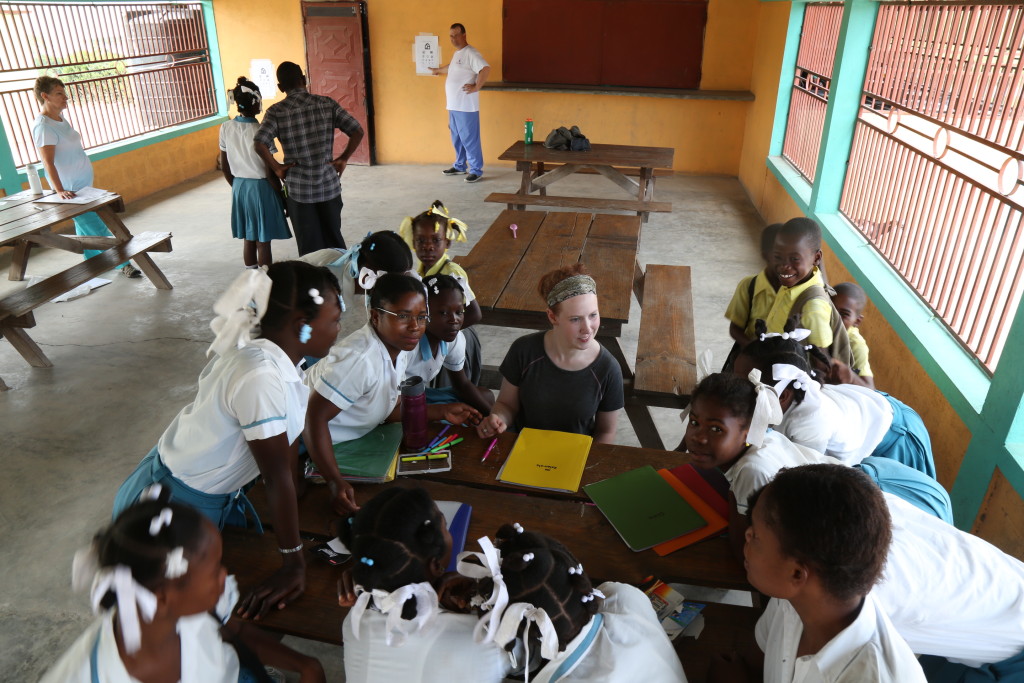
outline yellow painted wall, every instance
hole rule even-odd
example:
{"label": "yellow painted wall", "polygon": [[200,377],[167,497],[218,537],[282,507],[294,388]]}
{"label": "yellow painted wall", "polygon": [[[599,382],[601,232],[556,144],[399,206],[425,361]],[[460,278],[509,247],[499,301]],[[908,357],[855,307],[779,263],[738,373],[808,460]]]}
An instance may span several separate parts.
{"label": "yellow painted wall", "polygon": [[93,162],[96,187],[108,188],[120,194],[126,202],[130,202],[160,190],[171,187],[188,179],[215,169],[218,152],[218,126],[208,128]]}
{"label": "yellow painted wall", "polygon": [[[925,422],[931,436],[939,480],[947,489],[951,487],[961,466],[971,435],[955,411],[910,351],[873,305],[869,303],[861,329],[872,350],[871,361],[878,388],[887,391],[917,410]],[[766,166],[777,95],[780,69],[790,7],[789,3],[767,2],[761,4],[759,28],[753,64],[751,88],[756,98],[748,114],[741,155],[739,178],[765,223],[784,221],[800,214],[800,210]],[[851,281],[849,273],[826,246],[824,262],[831,282]],[[1024,508],[1014,513],[1024,522]]]}
{"label": "yellow painted wall", "polygon": [[[502,151],[522,134],[523,119],[534,118],[538,137],[557,125],[578,124],[594,142],[675,147],[675,168],[684,172],[737,174],[748,102],[668,99],[663,98],[484,91],[481,95],[481,122],[485,164],[493,165]],[[447,37],[451,22],[464,23],[471,44],[479,49],[492,66],[491,81],[501,80],[501,0],[417,2],[413,0],[369,0],[368,5],[377,158],[379,163],[448,163],[452,155],[448,136],[443,77],[417,76],[411,59],[414,36],[425,31],[442,37],[442,58],[447,62],[453,51]],[[299,0],[264,0],[258,4],[239,0],[216,0],[214,6],[225,82],[229,84],[248,71],[250,58],[269,58],[276,64],[287,59],[306,65]],[[702,88],[747,90],[749,86],[759,3],[755,0],[711,0],[706,35]],[[637,47],[637,68],[642,68],[642,46]]]}

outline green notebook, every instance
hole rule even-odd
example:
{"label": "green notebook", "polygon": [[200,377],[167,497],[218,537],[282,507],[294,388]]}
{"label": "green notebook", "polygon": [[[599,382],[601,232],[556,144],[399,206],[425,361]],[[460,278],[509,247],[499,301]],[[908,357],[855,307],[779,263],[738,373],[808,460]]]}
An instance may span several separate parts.
{"label": "green notebook", "polygon": [[344,478],[351,481],[376,483],[388,481],[394,476],[392,471],[395,464],[403,434],[401,422],[393,422],[379,425],[358,439],[334,444],[334,453],[340,472]]}
{"label": "green notebook", "polygon": [[614,477],[584,486],[585,491],[611,523],[620,536],[633,551],[641,551],[705,526],[707,522],[651,466],[645,466]]}

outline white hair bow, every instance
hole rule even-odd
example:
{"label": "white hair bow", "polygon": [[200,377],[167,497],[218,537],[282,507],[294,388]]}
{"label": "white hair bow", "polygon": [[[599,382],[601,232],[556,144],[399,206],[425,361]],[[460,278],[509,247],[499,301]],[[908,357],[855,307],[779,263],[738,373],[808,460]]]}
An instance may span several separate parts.
{"label": "white hair bow", "polygon": [[772,374],[776,381],[774,388],[775,393],[780,396],[789,385],[796,389],[801,389],[805,391],[803,403],[815,408],[820,404],[820,385],[804,371],[791,364],[772,364]]}
{"label": "white hair bow", "polygon": [[272,281],[263,269],[246,269],[239,275],[214,305],[213,309],[217,315],[210,325],[216,337],[208,349],[207,354],[214,353],[221,355],[232,348],[241,348],[250,341],[252,329],[257,325],[266,312],[272,285]]}
{"label": "white hair bow", "polygon": [[118,565],[100,570],[94,577],[91,594],[92,610],[99,615],[102,599],[110,591],[114,592],[117,602],[117,613],[126,652],[131,654],[137,651],[141,645],[140,615],[145,622],[151,622],[156,611],[157,601],[155,595],[136,581],[131,573],[131,569],[124,565]]}
{"label": "white hair bow", "polygon": [[[366,590],[361,586],[354,587],[358,595],[355,605],[350,610],[353,632],[358,640],[361,619],[371,599],[377,611],[387,616],[386,627],[386,645],[402,645],[407,634],[421,629],[440,612],[437,595],[430,583],[422,582],[403,586],[390,593],[380,589]],[[416,616],[411,620],[402,619],[403,605],[412,597],[416,597]]]}
{"label": "white hair bow", "polygon": [[554,625],[549,616],[544,609],[535,607],[531,604],[519,602],[508,606],[504,613],[496,634],[494,640],[500,647],[504,647],[516,638],[518,634],[520,623],[526,620],[526,627],[523,638],[525,651],[525,660],[527,664],[525,671],[526,681],[529,682],[529,627],[531,623],[536,625],[540,634],[542,657],[549,660],[553,659],[559,652],[559,641]]}
{"label": "white hair bow", "polygon": [[773,388],[761,382],[761,372],[757,369],[752,369],[748,376],[756,391],[756,403],[748,432],[747,441],[754,446],[761,446],[770,425],[775,425],[781,422],[783,416],[778,397]]}
{"label": "white hair bow", "polygon": [[[494,639],[503,612],[509,601],[509,594],[501,572],[500,552],[486,536],[477,540],[483,552],[479,553],[465,551],[458,555],[457,571],[461,575],[476,579],[490,578],[493,583],[493,588],[489,597],[479,604],[481,609],[490,611],[489,615],[481,619],[474,629],[474,638],[478,643]],[[480,565],[464,561],[470,557],[475,557],[480,561]]]}
{"label": "white hair bow", "polygon": [[788,332],[778,333],[764,333],[759,336],[759,340],[763,341],[768,338],[776,337],[780,337],[787,340],[791,339],[795,341],[802,341],[809,337],[811,333],[811,330],[802,328],[797,328]]}
{"label": "white hair bow", "polygon": [[375,271],[367,267],[363,267],[359,270],[357,282],[362,289],[368,292],[370,290],[376,285],[377,280],[387,272],[382,270]]}

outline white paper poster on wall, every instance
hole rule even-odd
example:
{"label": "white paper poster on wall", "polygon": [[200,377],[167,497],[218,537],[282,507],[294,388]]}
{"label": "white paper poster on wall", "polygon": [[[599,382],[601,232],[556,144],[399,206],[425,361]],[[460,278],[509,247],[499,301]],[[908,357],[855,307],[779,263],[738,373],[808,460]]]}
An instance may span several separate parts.
{"label": "white paper poster on wall", "polygon": [[440,49],[438,36],[423,34],[415,37],[414,48],[414,60],[416,64],[416,73],[422,75],[431,75],[430,68],[436,68],[440,66]]}
{"label": "white paper poster on wall", "polygon": [[[250,66],[250,74],[249,79],[259,87],[262,98],[266,100],[272,99],[277,96],[276,83],[276,77],[273,63],[268,59],[252,59]],[[235,84],[229,84],[228,87],[233,88]]]}

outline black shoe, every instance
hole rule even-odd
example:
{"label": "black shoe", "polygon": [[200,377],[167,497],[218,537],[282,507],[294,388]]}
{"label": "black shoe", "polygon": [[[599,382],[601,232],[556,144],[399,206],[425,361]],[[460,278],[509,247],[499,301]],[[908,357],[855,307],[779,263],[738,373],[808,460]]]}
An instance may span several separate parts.
{"label": "black shoe", "polygon": [[482,179],[481,175],[474,174],[470,173],[472,174],[468,174],[464,180],[468,183],[473,183],[477,182]]}
{"label": "black shoe", "polygon": [[447,176],[452,176],[456,175],[465,174],[467,171],[457,169],[454,166],[449,168],[442,171],[443,174]]}
{"label": "black shoe", "polygon": [[121,275],[132,279],[141,278],[143,274],[140,270],[133,266],[132,264],[128,263],[120,269]]}

